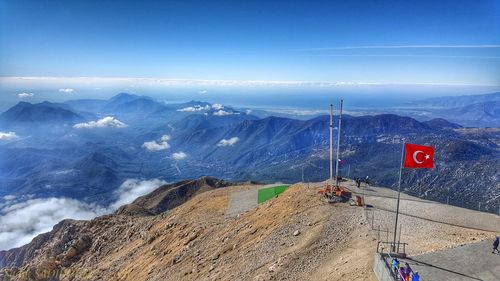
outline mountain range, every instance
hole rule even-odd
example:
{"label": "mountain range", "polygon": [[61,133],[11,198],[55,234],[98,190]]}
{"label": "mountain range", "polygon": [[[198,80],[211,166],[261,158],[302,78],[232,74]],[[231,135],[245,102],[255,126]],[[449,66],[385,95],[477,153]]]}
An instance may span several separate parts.
{"label": "mountain range", "polygon": [[414,111],[423,118],[444,118],[464,126],[475,127],[497,127],[500,122],[500,92],[490,93],[491,94],[477,95],[453,96],[424,99],[412,102],[405,105],[405,110],[409,110]]}
{"label": "mountain range", "polygon": [[[262,118],[228,106],[195,101],[175,104],[166,104],[148,97],[121,93],[108,100],[75,100],[64,103],[48,103],[32,104],[21,102],[0,115],[0,131],[14,131],[18,138],[0,143],[0,186],[0,196],[12,195],[19,198],[68,197],[106,206],[116,200],[116,190],[128,179],[158,179],[169,182],[209,175],[236,181],[252,180],[266,182],[296,182],[302,180],[302,170],[306,181],[319,181],[328,178],[329,116],[320,116],[307,120],[271,116]],[[495,212],[500,204],[499,170],[499,130],[492,128],[466,128],[441,118],[424,121],[392,114],[361,116],[343,115],[341,138],[341,172],[343,176],[369,178],[372,183],[392,187],[396,185],[403,141],[431,145],[436,149],[436,169],[420,171],[404,170],[403,188],[406,192],[421,197],[475,209],[480,201],[484,210]]]}

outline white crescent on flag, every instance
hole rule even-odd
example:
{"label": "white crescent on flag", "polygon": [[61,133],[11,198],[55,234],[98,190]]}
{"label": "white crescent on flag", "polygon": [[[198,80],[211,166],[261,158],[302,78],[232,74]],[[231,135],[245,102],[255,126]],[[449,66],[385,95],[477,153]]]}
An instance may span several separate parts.
{"label": "white crescent on flag", "polygon": [[420,150],[418,150],[414,152],[413,155],[413,161],[418,164],[421,164],[425,161],[418,161],[417,157],[419,153],[425,154],[424,153],[424,152]]}

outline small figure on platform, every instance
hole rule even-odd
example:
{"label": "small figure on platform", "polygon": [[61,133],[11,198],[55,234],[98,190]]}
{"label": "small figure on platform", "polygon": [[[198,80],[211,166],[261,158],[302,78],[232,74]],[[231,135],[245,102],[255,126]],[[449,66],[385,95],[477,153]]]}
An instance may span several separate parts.
{"label": "small figure on platform", "polygon": [[498,254],[499,252],[500,254],[500,250],[498,249],[500,241],[500,237],[498,236],[497,236],[493,243],[493,249],[492,253],[495,253],[496,250]]}

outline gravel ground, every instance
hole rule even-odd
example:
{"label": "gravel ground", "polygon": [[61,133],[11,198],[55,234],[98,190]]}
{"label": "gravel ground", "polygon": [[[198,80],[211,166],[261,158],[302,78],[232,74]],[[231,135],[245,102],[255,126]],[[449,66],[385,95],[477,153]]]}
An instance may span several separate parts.
{"label": "gravel ground", "polygon": [[[401,242],[408,242],[407,254],[415,255],[458,246],[491,238],[500,233],[500,217],[496,215],[438,203],[413,197],[405,194],[401,194],[399,225],[401,225]],[[373,228],[382,230],[380,234],[380,240],[386,240],[387,235],[392,242],[394,229],[397,192],[389,189],[372,186],[368,186],[365,190],[365,203],[373,206],[372,210],[366,212],[367,219],[371,225],[373,215]],[[362,194],[363,190],[355,188],[353,182],[349,181],[345,185],[357,193]],[[374,234],[378,236],[378,230]],[[389,232],[388,236],[385,231]]]}

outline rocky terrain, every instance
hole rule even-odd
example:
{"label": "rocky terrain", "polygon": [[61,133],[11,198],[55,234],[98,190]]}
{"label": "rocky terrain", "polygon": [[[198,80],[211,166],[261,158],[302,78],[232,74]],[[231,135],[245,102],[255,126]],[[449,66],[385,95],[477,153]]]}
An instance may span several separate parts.
{"label": "rocky terrain", "polygon": [[67,220],[60,223],[49,233],[38,236],[33,242],[20,248],[0,253],[3,280],[14,275],[16,280],[44,280],[44,274],[56,272],[61,280],[266,280],[272,279],[289,280],[304,280],[316,275],[315,280],[325,280],[338,275],[338,280],[373,279],[370,267],[374,242],[364,221],[362,210],[345,205],[329,206],[317,198],[315,190],[299,184],[292,187],[281,196],[235,218],[227,218],[225,214],[231,193],[253,186],[239,185],[217,189],[212,178],[204,178],[193,183],[208,191],[199,194],[177,208],[155,215],[148,212],[122,212],[142,206],[151,206],[160,198],[148,195],[121,209],[115,214],[97,218],[91,221],[77,221]]}
{"label": "rocky terrain", "polygon": [[[0,280],[240,280],[375,280],[371,267],[376,246],[376,236],[363,209],[343,203],[331,205],[321,200],[317,195],[317,190],[324,184],[294,184],[278,197],[261,204],[254,209],[235,217],[225,216],[232,193],[259,187],[252,183],[236,184],[208,177],[164,186],[122,207],[114,214],[99,217],[89,221],[65,220],[56,225],[51,232],[40,235],[29,244],[19,248],[0,252]],[[425,243],[416,243],[420,239],[413,238],[415,254],[491,237],[492,232],[474,231],[440,223],[439,230],[446,234],[435,237],[430,234],[436,227],[427,223],[418,223],[419,232],[426,233]]]}

